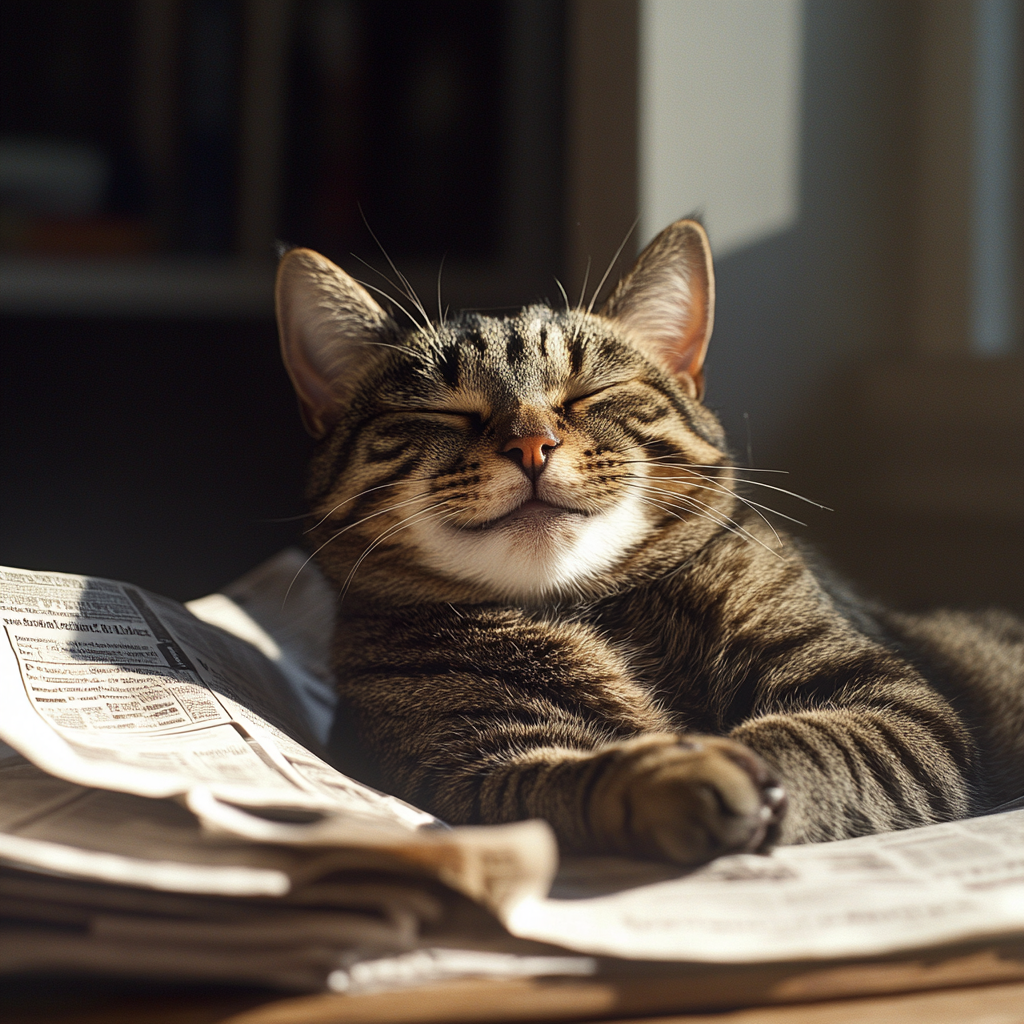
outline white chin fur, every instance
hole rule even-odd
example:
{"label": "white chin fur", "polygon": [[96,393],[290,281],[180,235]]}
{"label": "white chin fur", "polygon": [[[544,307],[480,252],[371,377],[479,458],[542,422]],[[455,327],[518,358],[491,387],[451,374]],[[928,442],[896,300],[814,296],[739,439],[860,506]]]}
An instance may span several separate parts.
{"label": "white chin fur", "polygon": [[527,601],[548,598],[572,591],[575,586],[612,567],[647,531],[642,501],[629,494],[610,511],[588,516],[572,516],[544,522],[511,524],[490,529],[456,531],[426,522],[414,532],[425,563],[436,572],[490,588],[501,599]]}

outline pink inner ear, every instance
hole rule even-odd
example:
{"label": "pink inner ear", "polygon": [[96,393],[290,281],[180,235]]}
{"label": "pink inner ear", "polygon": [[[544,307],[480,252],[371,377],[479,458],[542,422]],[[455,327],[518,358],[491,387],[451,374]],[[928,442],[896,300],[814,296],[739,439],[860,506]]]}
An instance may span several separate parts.
{"label": "pink inner ear", "polygon": [[335,397],[324,382],[315,372],[299,347],[295,347],[292,355],[285,360],[298,400],[301,418],[306,431],[316,438],[322,437],[327,431],[330,424],[325,414],[336,402]]}
{"label": "pink inner ear", "polygon": [[321,437],[327,432],[326,415],[335,401],[330,382],[311,358],[310,348],[316,345],[315,328],[309,315],[309,308],[315,300],[304,277],[304,268],[290,267],[283,262],[278,275],[277,294],[277,311],[282,357],[299,401],[300,413],[305,428],[313,437]]}
{"label": "pink inner ear", "polygon": [[362,343],[388,328],[390,320],[364,289],[329,260],[310,250],[297,249],[286,254],[279,268],[276,291],[277,311],[282,357],[298,396],[304,426],[315,437],[322,437],[336,421],[345,405],[357,364],[365,354]]}
{"label": "pink inner ear", "polygon": [[291,289],[278,287],[278,318],[282,358],[298,398],[301,418],[307,431],[314,437],[322,437],[327,428],[323,414],[335,401],[328,383],[312,364],[307,351],[308,340],[307,329],[296,309],[297,297]]}
{"label": "pink inner ear", "polygon": [[703,390],[702,368],[713,323],[714,299],[714,279],[709,247],[704,229],[694,221],[684,220],[671,225],[658,235],[639,257],[634,267],[615,290],[602,313],[626,328],[631,335],[675,375],[686,378],[683,386],[693,385],[694,396],[699,397]]}
{"label": "pink inner ear", "polygon": [[710,332],[708,313],[707,290],[702,273],[690,274],[685,284],[677,285],[680,295],[687,294],[687,301],[680,305],[673,323],[658,339],[663,358],[675,374],[685,374],[694,379],[701,373]]}

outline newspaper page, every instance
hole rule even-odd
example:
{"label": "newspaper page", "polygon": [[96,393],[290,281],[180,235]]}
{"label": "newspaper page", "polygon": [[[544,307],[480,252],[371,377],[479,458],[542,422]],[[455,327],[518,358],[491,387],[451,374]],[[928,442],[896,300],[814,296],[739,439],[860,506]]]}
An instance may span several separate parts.
{"label": "newspaper page", "polygon": [[[411,950],[422,944],[424,929],[448,915],[452,899],[438,880],[488,906],[542,896],[549,887],[556,856],[546,828],[536,821],[489,829],[419,830],[380,838],[379,832],[353,835],[348,815],[324,816],[335,830],[334,842],[284,844],[254,841],[221,828],[213,830],[178,800],[153,798],[77,785],[46,773],[19,756],[0,760],[0,974],[30,970],[83,970],[128,975],[248,981],[312,990],[325,988],[332,973],[359,958]],[[219,813],[236,815],[249,827],[273,824],[226,804]]]}
{"label": "newspaper page", "polygon": [[80,785],[113,789],[148,797],[180,796],[199,786],[223,800],[252,807],[288,807],[347,814],[374,824],[408,830],[440,824],[430,815],[342,776],[315,753],[320,745],[278,667],[253,645],[196,618],[179,604],[126,584],[88,577],[0,568],[0,739],[47,772]]}
{"label": "newspaper page", "polygon": [[273,662],[290,687],[290,697],[303,712],[311,730],[321,744],[326,744],[336,705],[336,692],[330,662],[330,648],[334,625],[334,594],[314,562],[298,548],[290,547],[283,550],[216,593],[189,602],[184,606],[197,617],[249,642]]}
{"label": "newspaper page", "polygon": [[[737,855],[723,857],[688,875],[671,878],[666,868],[648,868],[594,861],[565,865],[549,899],[522,902],[503,917],[513,935],[557,944],[580,952],[633,959],[717,962],[753,962],[873,955],[987,937],[1024,936],[1024,809],[989,816],[836,842],[777,848],[769,856]],[[619,872],[619,891],[606,890]],[[660,880],[643,882],[643,874],[660,874]],[[603,886],[606,895],[590,895]]]}
{"label": "newspaper page", "polygon": [[167,891],[254,897],[279,897],[291,891],[295,885],[323,869],[304,851],[288,851],[205,834],[198,819],[176,800],[146,798],[105,789],[84,787],[50,775],[18,757],[0,762],[0,862],[10,866],[59,873],[69,878]]}
{"label": "newspaper page", "polygon": [[446,911],[440,888],[398,863],[396,874],[387,875],[388,857],[375,849],[285,849],[205,834],[196,818],[177,802],[81,787],[46,774],[20,757],[0,762],[0,974],[36,970],[87,970],[109,974],[245,981],[311,990],[323,989],[328,975],[354,956],[414,949],[425,927],[441,919]]}

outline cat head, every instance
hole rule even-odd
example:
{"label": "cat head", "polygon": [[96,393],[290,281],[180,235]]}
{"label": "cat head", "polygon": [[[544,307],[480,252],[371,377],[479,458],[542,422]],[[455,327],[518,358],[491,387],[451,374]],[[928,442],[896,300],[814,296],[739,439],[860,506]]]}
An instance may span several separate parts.
{"label": "cat head", "polygon": [[727,519],[733,500],[723,432],[702,403],[704,359],[713,322],[714,282],[708,239],[699,223],[683,219],[656,236],[598,313],[534,305],[501,320],[469,313],[403,330],[359,283],[319,254],[300,248],[284,254],[277,278],[277,308],[282,350],[307,430],[320,440],[311,471],[312,539],[325,572],[341,590],[371,601],[503,601],[535,603],[611,591],[624,576],[656,573],[705,542]]}

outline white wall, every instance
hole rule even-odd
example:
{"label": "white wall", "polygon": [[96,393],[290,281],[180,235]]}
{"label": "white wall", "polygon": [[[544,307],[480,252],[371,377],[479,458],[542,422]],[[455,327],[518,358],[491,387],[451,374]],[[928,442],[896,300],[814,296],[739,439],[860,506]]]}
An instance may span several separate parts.
{"label": "white wall", "polygon": [[844,366],[875,354],[893,354],[910,345],[914,242],[913,146],[917,19],[912,5],[876,0],[641,0],[642,37],[641,104],[641,243],[677,216],[703,208],[716,258],[716,318],[707,371],[709,403],[722,419],[738,452],[746,448],[748,425],[756,461],[774,458]]}
{"label": "white wall", "polygon": [[639,242],[643,244],[669,222],[694,211],[702,213],[717,257],[791,227],[799,214],[800,119],[802,0],[640,0]]}

